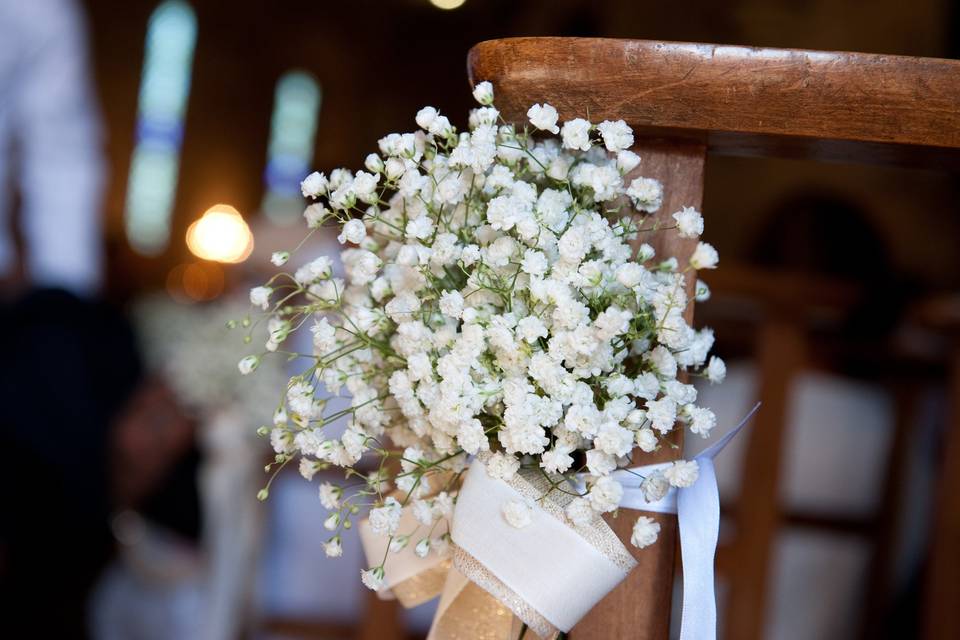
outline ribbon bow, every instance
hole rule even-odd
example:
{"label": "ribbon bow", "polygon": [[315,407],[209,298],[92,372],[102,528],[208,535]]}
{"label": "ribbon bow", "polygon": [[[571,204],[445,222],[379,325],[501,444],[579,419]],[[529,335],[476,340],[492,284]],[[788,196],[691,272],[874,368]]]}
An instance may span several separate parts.
{"label": "ribbon bow", "polygon": [[[511,528],[499,514],[505,499],[525,500],[533,506],[535,499],[546,494],[539,473],[525,478],[518,474],[509,483],[488,477],[481,460],[472,465],[461,489],[453,522],[453,565],[432,555],[420,559],[408,550],[395,555],[383,597],[396,597],[408,607],[442,593],[440,605],[429,635],[431,640],[454,640],[458,638],[515,638],[520,619],[541,638],[553,637],[559,631],[568,631],[589,609],[624,578],[636,562],[600,517],[587,527],[575,527],[563,517],[563,504],[571,499],[567,493],[552,492],[553,500],[540,500],[533,510],[532,524],[521,529]],[[671,488],[661,500],[647,502],[640,486],[643,477],[673,464],[664,463],[617,471],[613,476],[625,489],[619,506],[635,510],[677,514],[683,567],[683,601],[680,640],[713,640],[716,636],[716,607],[714,593],[714,562],[719,526],[719,496],[713,458],[741,431],[758,409],[759,402],[736,427],[696,457],[700,473],[692,486],[680,489]],[[383,558],[387,543],[362,522],[359,531],[369,558]]]}

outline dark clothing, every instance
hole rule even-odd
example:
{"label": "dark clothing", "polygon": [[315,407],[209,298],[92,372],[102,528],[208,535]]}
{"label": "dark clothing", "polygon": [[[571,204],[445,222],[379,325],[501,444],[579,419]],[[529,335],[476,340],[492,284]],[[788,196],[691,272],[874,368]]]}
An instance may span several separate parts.
{"label": "dark clothing", "polygon": [[109,526],[109,505],[107,448],[110,423],[140,378],[140,365],[132,332],[122,315],[104,304],[84,301],[60,290],[34,291],[12,305],[0,307],[0,445],[4,454],[0,474],[4,495],[3,517],[0,521],[0,637],[22,637],[23,628],[34,629],[30,637],[77,638],[86,636],[86,596],[112,548]]}

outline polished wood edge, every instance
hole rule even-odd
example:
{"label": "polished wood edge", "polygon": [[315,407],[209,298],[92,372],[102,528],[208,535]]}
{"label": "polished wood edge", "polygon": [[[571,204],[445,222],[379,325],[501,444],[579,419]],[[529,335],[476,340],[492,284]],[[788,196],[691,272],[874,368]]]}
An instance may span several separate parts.
{"label": "polished wood edge", "polygon": [[548,101],[559,110],[562,119],[589,116],[592,121],[623,118],[644,137],[686,138],[707,143],[711,153],[747,156],[779,156],[833,161],[878,163],[960,171],[960,61],[878,54],[765,48],[728,45],[591,38],[510,38],[480,42],[469,51],[467,65],[471,83],[490,79],[496,86],[498,107],[508,120],[524,122],[526,109],[534,102]]}
{"label": "polished wood edge", "polygon": [[855,56],[892,61],[915,62],[925,62],[946,65],[960,71],[960,60],[930,57],[837,50],[767,47],[726,43],[715,43],[684,41],[597,37],[543,36],[515,36],[517,37],[494,38],[477,42],[468,52],[468,60],[471,56],[487,53],[483,50],[510,44],[534,44],[540,46],[566,45],[580,43],[590,46],[604,46],[653,45],[713,48],[748,51],[766,57],[774,57],[778,54],[800,53],[815,56],[826,55]]}

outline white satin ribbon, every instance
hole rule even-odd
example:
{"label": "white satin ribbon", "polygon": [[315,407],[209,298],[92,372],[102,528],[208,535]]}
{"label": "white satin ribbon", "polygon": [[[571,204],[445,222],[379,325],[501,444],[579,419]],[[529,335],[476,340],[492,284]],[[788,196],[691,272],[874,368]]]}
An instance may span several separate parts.
{"label": "white satin ribbon", "polygon": [[[561,509],[552,514],[545,509],[549,506],[526,498],[508,483],[488,476],[484,464],[478,461],[470,466],[458,497],[451,533],[453,542],[477,560],[499,580],[559,630],[568,631],[605,595],[624,579],[635,563],[615,537],[613,541],[621,547],[622,563],[618,564],[579,534],[565,521]],[[503,516],[502,507],[511,500],[529,505],[531,522],[522,528],[511,527]]]}
{"label": "white satin ribbon", "polygon": [[719,495],[713,459],[744,427],[760,407],[758,402],[738,425],[694,458],[699,467],[698,479],[692,486],[680,489],[673,488],[661,499],[655,502],[647,502],[640,487],[643,477],[668,467],[673,463],[654,464],[615,472],[612,476],[623,485],[624,491],[620,506],[625,508],[662,513],[676,513],[678,517],[683,575],[683,599],[680,640],[714,640],[716,636],[716,610],[714,576],[714,561],[719,529]]}

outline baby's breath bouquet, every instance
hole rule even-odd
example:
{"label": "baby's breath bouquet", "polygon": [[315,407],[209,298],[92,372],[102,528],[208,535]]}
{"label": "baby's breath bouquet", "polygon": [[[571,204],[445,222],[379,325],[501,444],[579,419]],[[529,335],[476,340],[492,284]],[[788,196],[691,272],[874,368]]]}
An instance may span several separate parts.
{"label": "baby's breath bouquet", "polygon": [[[368,507],[371,530],[386,538],[385,551],[361,577],[368,587],[379,590],[390,571],[390,557],[410,545],[420,557],[450,551],[450,521],[465,468],[475,457],[491,478],[509,481],[520,472],[548,478],[546,491],[565,496],[561,515],[577,528],[618,507],[623,489],[614,472],[627,466],[634,446],[648,453],[668,444],[664,436],[683,428],[705,437],[716,424],[713,412],[696,404],[696,388],[677,378],[683,373],[721,381],[726,367],[709,354],[714,339],[710,329],[697,331],[685,322],[687,280],[717,264],[717,251],[701,241],[688,261],[657,254],[645,239],[668,228],[685,238],[698,238],[704,225],[700,212],[685,206],[659,227],[649,215],[662,207],[663,187],[657,180],[631,176],[642,160],[631,149],[634,134],[623,121],[570,120],[558,126],[558,113],[550,104],[532,105],[523,129],[503,121],[493,103],[493,86],[483,81],[473,91],[481,106],[470,113],[468,131],[460,132],[431,106],[416,113],[417,132],[387,135],[357,173],[344,169],[312,174],[302,182],[303,195],[313,201],[303,214],[312,235],[332,228],[343,248],[339,257],[316,257],[250,291],[251,303],[263,310],[270,331],[265,350],[305,358],[310,366],[289,381],[269,432],[279,465],[296,459],[305,478],[331,466],[345,470],[345,483],[321,485],[320,498],[329,510],[327,555],[340,555],[340,532]],[[680,460],[643,477],[642,491],[651,501],[697,480],[697,462]],[[531,503],[519,499],[502,504],[503,520],[522,529],[531,519]],[[634,529],[633,543],[641,548],[655,541],[660,525],[642,516]],[[292,333],[306,329],[312,334],[313,353],[296,354],[283,350]],[[329,396],[349,396],[349,409],[327,410]],[[240,372],[251,373],[266,352],[242,359]],[[347,419],[346,433],[331,438],[327,426]],[[276,252],[272,262],[281,267],[296,253]],[[697,299],[708,296],[707,287],[697,282]]]}

